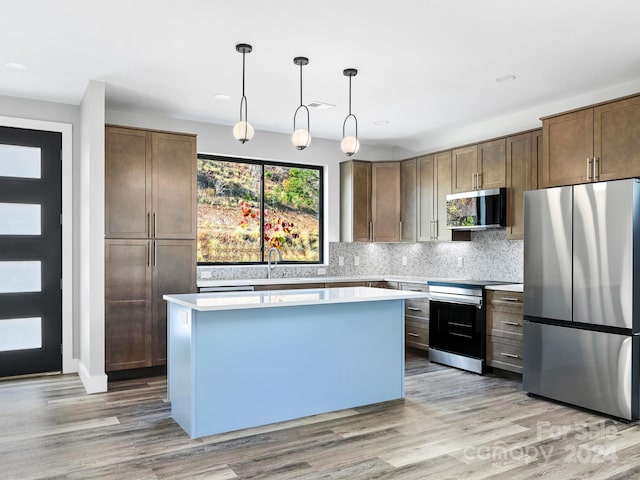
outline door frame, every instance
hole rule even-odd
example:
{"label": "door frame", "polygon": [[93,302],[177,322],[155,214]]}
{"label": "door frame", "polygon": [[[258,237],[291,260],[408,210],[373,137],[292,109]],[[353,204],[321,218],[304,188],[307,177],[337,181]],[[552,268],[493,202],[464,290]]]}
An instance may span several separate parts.
{"label": "door frame", "polygon": [[73,176],[72,159],[73,155],[72,124],[4,116],[0,116],[0,126],[28,129],[57,132],[62,133],[62,213],[63,217],[62,234],[62,275],[63,279],[62,298],[62,373],[74,373],[78,371],[78,364],[77,355],[74,355],[74,320],[73,311],[74,295],[73,272],[73,232],[74,228],[73,211]]}

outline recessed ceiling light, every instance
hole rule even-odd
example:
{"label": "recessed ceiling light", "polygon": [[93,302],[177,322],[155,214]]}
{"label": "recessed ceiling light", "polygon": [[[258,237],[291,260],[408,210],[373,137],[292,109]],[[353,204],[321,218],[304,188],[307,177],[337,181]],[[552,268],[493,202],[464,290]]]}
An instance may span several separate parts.
{"label": "recessed ceiling light", "polygon": [[376,125],[383,126],[385,125],[388,125],[390,122],[386,120],[378,120],[373,122],[375,126]]}
{"label": "recessed ceiling light", "polygon": [[13,62],[8,62],[10,63],[6,63],[5,66],[6,67],[18,70],[25,70],[29,68],[28,66],[21,63]]}
{"label": "recessed ceiling light", "polygon": [[324,110],[330,109],[335,107],[335,105],[326,103],[324,102],[316,101],[312,101],[306,104],[308,108]]}
{"label": "recessed ceiling light", "polygon": [[214,97],[215,99],[220,100],[227,100],[231,99],[231,96],[226,94],[215,94]]}
{"label": "recessed ceiling light", "polygon": [[506,74],[508,75],[503,75],[496,78],[495,80],[500,83],[504,82],[508,82],[512,81],[516,79],[516,76],[511,74]]}

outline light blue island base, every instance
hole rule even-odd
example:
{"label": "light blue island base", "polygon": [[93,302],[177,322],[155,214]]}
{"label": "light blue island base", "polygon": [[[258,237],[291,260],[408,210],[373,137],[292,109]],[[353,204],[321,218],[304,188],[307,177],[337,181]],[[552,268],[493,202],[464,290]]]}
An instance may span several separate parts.
{"label": "light blue island base", "polygon": [[404,394],[404,299],[261,308],[201,311],[174,302],[168,297],[168,393],[174,420],[193,438],[220,433],[380,402],[403,398]]}

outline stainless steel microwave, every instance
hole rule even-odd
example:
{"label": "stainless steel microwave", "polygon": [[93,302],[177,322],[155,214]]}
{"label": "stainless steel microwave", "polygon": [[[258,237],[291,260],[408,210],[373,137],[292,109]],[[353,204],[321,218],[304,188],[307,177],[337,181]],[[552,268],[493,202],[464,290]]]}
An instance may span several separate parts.
{"label": "stainless steel microwave", "polygon": [[446,195],[447,215],[447,228],[454,230],[481,230],[493,228],[502,228],[506,226],[506,188],[497,188],[495,189],[481,190],[462,193],[450,194]]}

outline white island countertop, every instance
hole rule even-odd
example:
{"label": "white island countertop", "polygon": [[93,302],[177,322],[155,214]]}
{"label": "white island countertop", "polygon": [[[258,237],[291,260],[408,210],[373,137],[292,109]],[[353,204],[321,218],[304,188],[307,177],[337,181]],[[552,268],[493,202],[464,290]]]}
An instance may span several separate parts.
{"label": "white island countertop", "polygon": [[364,287],[345,287],[343,288],[332,288],[260,291],[232,292],[166,295],[162,296],[166,301],[171,302],[199,311],[235,310],[276,307],[329,304],[366,302],[405,299],[412,298],[427,298],[429,294],[420,292]]}
{"label": "white island countertop", "polygon": [[523,291],[523,284],[505,284],[503,285],[496,285],[486,286],[485,288],[488,290],[506,291],[513,292],[518,292],[522,293]]}

